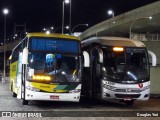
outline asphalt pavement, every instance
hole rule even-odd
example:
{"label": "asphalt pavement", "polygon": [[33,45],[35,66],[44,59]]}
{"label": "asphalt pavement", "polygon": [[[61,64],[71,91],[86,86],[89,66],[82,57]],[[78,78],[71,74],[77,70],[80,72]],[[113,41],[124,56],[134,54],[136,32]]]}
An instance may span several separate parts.
{"label": "asphalt pavement", "polygon": [[[53,119],[68,120],[72,119],[85,120],[83,119],[92,120],[125,120],[132,119],[130,120],[143,119],[141,120],[146,119],[145,120],[149,119],[159,120],[160,112],[160,98],[158,97],[151,98],[147,101],[136,101],[134,105],[132,106],[127,106],[123,103],[112,102],[95,100],[94,102],[91,100],[86,100],[86,99],[82,97],[80,102],[79,103],[69,102],[63,102],[35,101],[31,101],[30,100],[29,105],[22,105],[21,100],[12,97],[12,93],[9,89],[9,83],[5,83],[5,84],[0,83],[0,119],[22,119],[23,116],[25,120],[26,119],[33,119],[38,120],[43,119],[48,120]],[[11,118],[7,117],[7,113]]]}

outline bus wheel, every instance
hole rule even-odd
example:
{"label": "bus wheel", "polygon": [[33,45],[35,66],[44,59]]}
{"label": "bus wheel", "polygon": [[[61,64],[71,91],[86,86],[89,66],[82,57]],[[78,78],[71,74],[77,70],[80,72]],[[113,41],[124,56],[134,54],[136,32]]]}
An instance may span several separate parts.
{"label": "bus wheel", "polygon": [[12,95],[13,97],[17,97],[17,95],[14,91],[13,93],[13,83],[11,87]]}
{"label": "bus wheel", "polygon": [[129,101],[125,101],[125,104],[129,106],[131,106],[135,103],[134,102],[133,100]]}
{"label": "bus wheel", "polygon": [[23,105],[28,105],[28,103],[29,101],[24,99],[23,97],[22,102]]}
{"label": "bus wheel", "polygon": [[12,94],[13,97],[17,97],[17,95],[14,91]]}

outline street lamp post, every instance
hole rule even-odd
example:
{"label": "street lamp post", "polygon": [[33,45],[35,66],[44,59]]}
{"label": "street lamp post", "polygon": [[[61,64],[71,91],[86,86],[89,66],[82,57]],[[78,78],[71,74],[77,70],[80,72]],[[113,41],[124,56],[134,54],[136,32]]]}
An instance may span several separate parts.
{"label": "street lamp post", "polygon": [[71,31],[71,35],[72,34],[76,27],[81,26],[88,26],[88,24],[78,24],[76,25],[75,25]]}
{"label": "street lamp post", "polygon": [[5,8],[4,10],[3,8],[4,20],[4,46],[3,44],[4,48],[4,64],[3,77],[2,83],[5,83],[6,75],[6,48],[5,50],[6,46],[6,16],[9,12],[9,10]]}
{"label": "street lamp post", "polygon": [[69,23],[69,32],[71,35],[71,13],[72,15],[71,10],[71,0],[70,1],[70,10]]}
{"label": "street lamp post", "polygon": [[[58,27],[52,32],[54,33],[58,30],[62,28],[63,27]],[[69,29],[69,26],[66,26],[65,29]]]}
{"label": "street lamp post", "polygon": [[131,32],[133,24],[138,20],[141,19],[147,19],[145,18],[150,19],[152,19],[152,17],[139,17],[141,18],[137,18],[134,20],[133,21],[130,26],[129,31],[129,35],[131,39],[132,30]]}
{"label": "street lamp post", "polygon": [[[113,10],[108,10],[107,14],[108,12],[108,15],[112,15],[112,20],[114,18],[114,14]],[[112,22],[115,23],[115,21]]]}
{"label": "street lamp post", "polygon": [[62,7],[62,35],[64,32],[64,4],[69,4],[70,1],[68,0],[63,0]]}
{"label": "street lamp post", "polygon": [[64,32],[64,2],[63,0],[63,4],[62,15],[62,35]]}

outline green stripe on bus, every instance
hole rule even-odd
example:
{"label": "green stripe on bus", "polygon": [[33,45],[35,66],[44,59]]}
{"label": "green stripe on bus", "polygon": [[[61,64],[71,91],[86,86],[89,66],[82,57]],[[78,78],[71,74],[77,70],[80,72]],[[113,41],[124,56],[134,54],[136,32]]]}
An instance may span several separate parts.
{"label": "green stripe on bus", "polygon": [[79,84],[75,84],[71,85],[69,85],[63,90],[74,90],[78,85]]}
{"label": "green stripe on bus", "polygon": [[59,85],[54,89],[57,90],[61,90],[65,89],[68,85]]}

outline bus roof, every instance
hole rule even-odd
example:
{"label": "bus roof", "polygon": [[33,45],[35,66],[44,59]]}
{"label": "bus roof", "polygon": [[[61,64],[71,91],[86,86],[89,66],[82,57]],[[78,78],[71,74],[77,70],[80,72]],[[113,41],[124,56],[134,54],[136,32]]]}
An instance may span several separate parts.
{"label": "bus roof", "polygon": [[145,47],[145,45],[140,41],[128,38],[118,37],[107,37],[103,36],[101,37],[92,37],[88,39],[82,40],[81,43],[84,44],[89,44],[93,42],[95,43],[99,43],[104,45],[119,46],[134,47]]}
{"label": "bus roof", "polygon": [[29,33],[28,32],[27,37],[46,37],[53,38],[51,37],[58,38],[64,38],[68,39],[81,40],[79,38],[74,36],[62,34],[57,34],[53,33],[49,34],[43,33]]}

